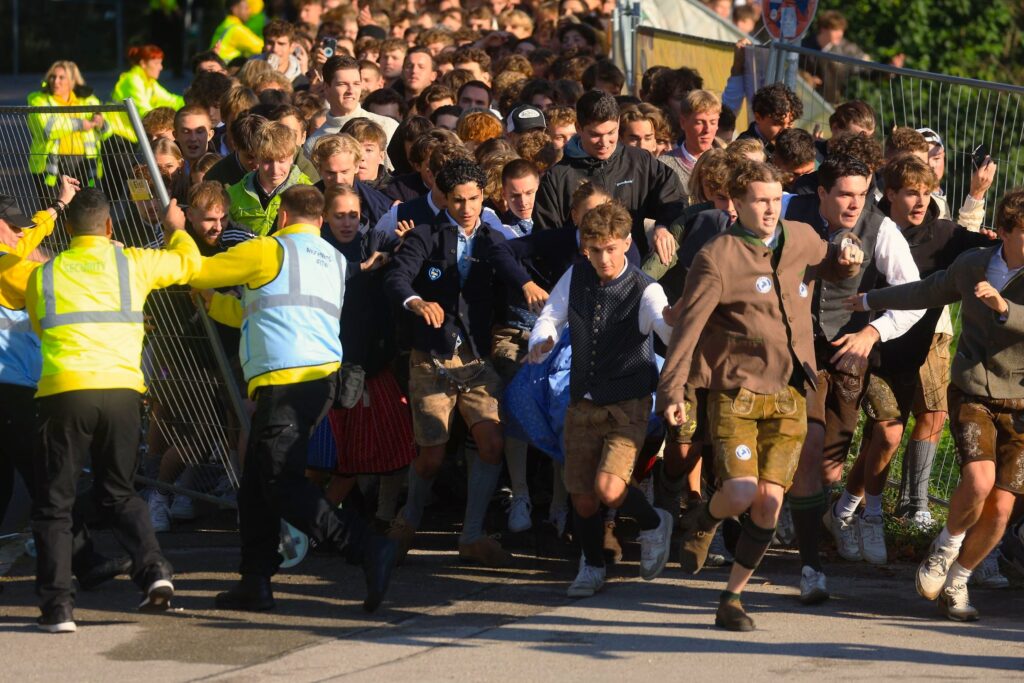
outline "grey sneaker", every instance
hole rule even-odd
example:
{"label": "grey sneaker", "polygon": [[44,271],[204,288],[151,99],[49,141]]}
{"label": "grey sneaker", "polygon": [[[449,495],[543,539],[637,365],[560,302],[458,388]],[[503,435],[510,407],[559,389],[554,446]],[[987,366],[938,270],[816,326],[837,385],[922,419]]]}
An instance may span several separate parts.
{"label": "grey sneaker", "polygon": [[874,565],[885,565],[887,561],[887,555],[884,531],[884,522],[881,516],[862,517],[856,518],[861,545],[861,554],[864,560]]}
{"label": "grey sneaker", "polygon": [[838,551],[841,557],[849,561],[861,561],[863,557],[855,516],[837,517],[834,513],[834,506],[830,505],[824,515],[823,520],[825,527],[835,539]]}
{"label": "grey sneaker", "polygon": [[963,582],[955,582],[943,588],[938,599],[939,610],[950,619],[956,621],[978,621],[980,612],[970,604],[967,585]]}
{"label": "grey sneaker", "polygon": [[809,566],[804,566],[802,570],[800,584],[800,602],[805,605],[811,605],[818,604],[827,600],[830,596],[826,583],[826,577],[824,572],[815,570]]}
{"label": "grey sneaker", "polygon": [[645,580],[652,580],[660,574],[668,560],[674,518],[669,512],[658,508],[654,508],[660,519],[660,525],[652,530],[641,531],[638,537],[641,547],[640,576]]}
{"label": "grey sneaker", "polygon": [[999,552],[998,547],[990,553],[973,572],[968,583],[973,586],[991,589],[1003,589],[1009,587],[1009,579],[1001,573],[998,560]]}
{"label": "grey sneaker", "polygon": [[581,556],[579,571],[577,577],[568,588],[567,593],[567,597],[588,597],[592,596],[602,588],[605,582],[606,570],[604,567],[593,567],[585,563],[585,559]]}
{"label": "grey sneaker", "polygon": [[945,585],[949,567],[959,554],[958,550],[939,548],[937,539],[931,543],[928,554],[920,564],[916,574],[916,587],[919,594],[929,600],[935,600],[942,591]]}
{"label": "grey sneaker", "polygon": [[707,558],[704,566],[709,567],[720,567],[730,565],[734,562],[734,558],[725,545],[721,524],[717,529],[710,545]]}

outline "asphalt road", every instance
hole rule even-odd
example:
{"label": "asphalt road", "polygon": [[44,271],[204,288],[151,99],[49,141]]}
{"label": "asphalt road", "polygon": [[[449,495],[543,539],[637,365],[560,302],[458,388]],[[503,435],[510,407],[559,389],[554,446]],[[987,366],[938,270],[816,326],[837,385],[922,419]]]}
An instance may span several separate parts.
{"label": "asphalt road", "polygon": [[[651,584],[637,578],[636,547],[627,547],[627,562],[613,569],[606,589],[593,599],[569,600],[563,593],[574,572],[570,549],[548,534],[524,534],[507,542],[518,551],[516,568],[505,572],[459,565],[452,533],[422,533],[421,547],[397,573],[388,601],[377,615],[361,613],[361,573],[337,557],[314,555],[275,581],[278,610],[256,615],[212,610],[212,596],[233,582],[237,536],[232,532],[200,525],[160,537],[177,572],[174,611],[156,616],[137,614],[138,592],[126,578],[79,596],[76,635],[56,636],[36,632],[30,560],[23,556],[10,566],[0,598],[1,677],[11,681],[100,680],[187,681],[333,680],[500,681],[677,680],[694,673],[723,680],[855,678],[951,678],[1020,679],[1024,674],[1024,593],[1018,590],[972,592],[984,620],[974,624],[955,624],[939,617],[934,606],[914,594],[911,564],[883,567],[831,564],[832,601],[814,608],[800,607],[795,596],[796,556],[790,551],[772,551],[744,600],[760,628],[752,634],[727,633],[712,627],[715,604],[726,570],[707,570],[694,580],[672,567]],[[96,534],[102,550],[115,550],[110,533]],[[5,571],[4,556],[12,546],[0,549],[0,572]]]}

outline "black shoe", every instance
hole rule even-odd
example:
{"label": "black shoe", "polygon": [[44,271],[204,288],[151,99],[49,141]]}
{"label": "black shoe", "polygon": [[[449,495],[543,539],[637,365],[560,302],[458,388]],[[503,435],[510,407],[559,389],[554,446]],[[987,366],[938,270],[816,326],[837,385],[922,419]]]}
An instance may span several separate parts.
{"label": "black shoe", "polygon": [[398,552],[398,543],[388,537],[371,534],[367,539],[363,567],[366,581],[367,591],[366,597],[363,603],[363,609],[367,612],[374,612],[380,605],[388,588],[393,570],[397,560]]}
{"label": "black shoe", "polygon": [[748,632],[754,630],[755,626],[753,620],[748,616],[739,600],[723,598],[720,602],[716,615],[715,625],[719,627],[732,631]]}
{"label": "black shoe", "polygon": [[73,619],[73,611],[71,605],[59,605],[43,610],[42,614],[37,620],[37,625],[40,630],[50,633],[72,633],[76,631],[76,625]]}
{"label": "black shoe", "polygon": [[84,570],[75,572],[80,587],[85,590],[94,590],[102,584],[120,575],[130,574],[132,565],[131,558],[125,556],[114,558],[108,558],[99,554],[95,554],[90,558],[89,565]]}
{"label": "black shoe", "polygon": [[215,604],[218,609],[225,609],[241,611],[266,611],[274,609],[275,605],[269,577],[254,575],[243,575],[240,580],[230,590],[218,594],[215,598]]}
{"label": "black shoe", "polygon": [[163,612],[170,608],[170,601],[174,593],[174,588],[171,580],[172,575],[168,568],[158,565],[147,570],[145,574],[145,596],[138,609],[143,612]]}

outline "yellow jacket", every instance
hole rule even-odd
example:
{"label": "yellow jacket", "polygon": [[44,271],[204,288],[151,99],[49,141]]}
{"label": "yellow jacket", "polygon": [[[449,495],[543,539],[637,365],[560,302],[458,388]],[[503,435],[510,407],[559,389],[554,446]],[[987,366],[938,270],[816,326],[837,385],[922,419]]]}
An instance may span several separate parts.
{"label": "yellow jacket", "polygon": [[[69,248],[57,256],[45,267],[36,268],[27,282],[26,305],[32,324],[42,343],[43,366],[37,396],[41,397],[75,390],[124,388],[144,392],[146,387],[140,365],[145,332],[142,321],[143,304],[150,291],[175,284],[186,284],[199,270],[203,263],[196,244],[185,231],[177,231],[172,235],[166,250],[115,247],[107,237],[86,235],[73,237]],[[44,288],[53,290],[48,297]]]}
{"label": "yellow jacket", "polygon": [[264,42],[260,36],[247,26],[237,17],[229,14],[216,29],[211,40],[211,47],[226,63],[240,56],[247,58],[262,53]]}
{"label": "yellow jacket", "polygon": [[[222,253],[203,260],[201,271],[191,281],[192,286],[198,289],[210,289],[244,284],[254,290],[274,280],[280,271],[285,254],[278,241],[272,237],[264,236],[242,242]],[[277,370],[260,375],[252,379],[248,385],[248,393],[251,398],[260,386],[291,384],[319,379],[329,376],[338,370],[340,363],[333,362],[327,364]],[[227,326],[241,327],[244,315],[241,300],[228,294],[214,293],[209,312],[211,318]],[[320,231],[317,227],[307,224],[294,224],[277,231],[274,235],[285,235],[303,233],[319,235]]]}
{"label": "yellow jacket", "polygon": [[41,211],[33,215],[34,227],[22,230],[21,237],[16,246],[9,248],[5,245],[0,245],[0,306],[15,310],[25,308],[25,293],[30,276],[42,263],[26,259],[53,230],[55,225],[53,212]]}

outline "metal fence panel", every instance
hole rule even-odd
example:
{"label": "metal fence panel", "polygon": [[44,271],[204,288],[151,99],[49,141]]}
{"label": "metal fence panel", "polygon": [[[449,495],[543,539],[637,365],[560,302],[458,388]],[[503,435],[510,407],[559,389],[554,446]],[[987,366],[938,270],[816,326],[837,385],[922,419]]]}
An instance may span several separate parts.
{"label": "metal fence panel", "polygon": [[[140,447],[144,454],[142,482],[154,484],[162,471],[162,487],[230,507],[240,479],[236,453],[246,420],[238,390],[219,340],[202,310],[193,304],[188,288],[179,286],[151,292],[145,307],[147,329],[142,365],[149,390],[146,399],[147,417]],[[56,190],[38,170],[55,160],[61,172],[79,179],[83,185],[102,188],[111,200],[114,238],[129,247],[162,247],[163,236],[158,217],[167,195],[140,122],[130,104],[87,107],[0,107],[0,193],[13,196],[26,214],[48,206]],[[90,160],[76,136],[81,125],[74,120],[99,115],[108,123],[116,119],[135,130],[140,142],[134,143],[112,134],[100,142],[100,156]],[[62,220],[33,257],[42,260],[67,247],[69,239]],[[148,175],[153,180],[156,198],[145,201],[133,201],[128,182],[142,180]],[[36,145],[33,159],[32,137],[43,133],[64,138],[54,159]]]}

